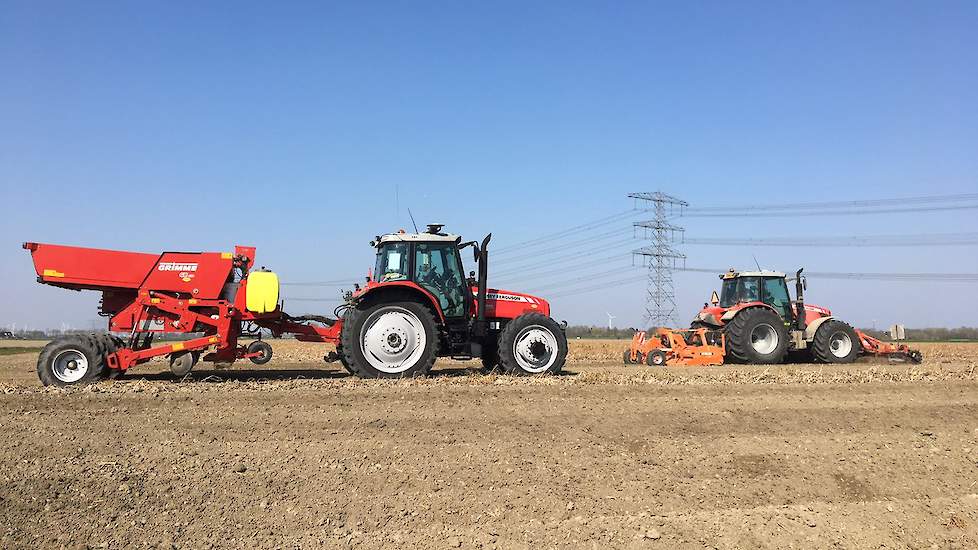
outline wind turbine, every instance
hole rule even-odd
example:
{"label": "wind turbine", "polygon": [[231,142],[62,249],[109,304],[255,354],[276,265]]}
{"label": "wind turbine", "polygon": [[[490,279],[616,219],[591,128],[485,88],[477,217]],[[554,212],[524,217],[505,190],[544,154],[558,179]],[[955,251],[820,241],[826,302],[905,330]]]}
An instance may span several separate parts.
{"label": "wind turbine", "polygon": [[608,329],[613,331],[613,328],[612,321],[617,317],[609,313],[605,313],[608,317]]}

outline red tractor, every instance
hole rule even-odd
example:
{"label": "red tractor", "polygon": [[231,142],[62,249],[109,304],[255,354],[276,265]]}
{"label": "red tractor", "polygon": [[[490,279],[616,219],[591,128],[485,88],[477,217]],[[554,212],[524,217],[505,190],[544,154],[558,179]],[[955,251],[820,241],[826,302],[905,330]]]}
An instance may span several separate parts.
{"label": "red tractor", "polygon": [[807,283],[800,268],[794,278],[797,299],[792,301],[789,296],[785,273],[764,270],[739,272],[732,269],[720,276],[722,285],[720,294],[714,293],[710,304],[706,304],[693,321],[693,328],[722,328],[726,339],[726,360],[733,362],[759,364],[775,364],[783,362],[788,353],[806,353],[815,361],[825,363],[852,363],[862,354],[883,356],[897,360],[907,360],[918,363],[923,359],[920,352],[872,338],[833,316],[829,309],[805,303],[803,296]]}
{"label": "red tractor", "polygon": [[[336,357],[327,356],[327,360],[338,359],[351,373],[364,377],[388,377],[411,376],[427,373],[438,355],[465,359],[479,357],[487,369],[498,368],[507,373],[526,375],[558,372],[566,361],[567,343],[563,327],[550,318],[550,305],[546,300],[526,294],[489,288],[487,283],[489,234],[480,245],[476,241],[462,242],[460,236],[443,233],[441,224],[431,224],[424,233],[409,234],[402,231],[377,237],[370,244],[377,249],[376,265],[364,288],[359,288],[350,295],[344,309]],[[477,280],[473,272],[465,279],[460,251],[472,247],[479,271]]]}
{"label": "red tractor", "polygon": [[[299,341],[335,343],[337,351],[324,357],[328,361],[340,361],[349,372],[361,377],[389,378],[425,375],[439,355],[460,359],[480,358],[485,367],[521,376],[560,372],[568,353],[564,327],[552,320],[548,301],[526,294],[488,288],[488,236],[481,242],[462,242],[459,236],[443,233],[441,225],[433,224],[423,233],[409,234],[402,231],[377,237],[371,244],[377,251],[376,266],[362,288],[357,284],[336,311],[338,318],[319,316],[290,316],[281,309],[278,277],[270,271],[254,270],[255,248],[237,246],[234,253],[176,252],[149,254],[36,243],[23,244],[31,252],[39,283],[75,290],[101,290],[100,314],[107,317],[110,334],[71,336],[55,339],[41,352],[36,369],[43,384],[70,385],[114,377],[155,357],[166,356],[175,375],[184,376],[201,360],[227,364],[243,358],[262,365],[271,359],[272,347],[261,339],[261,328],[276,336],[293,333]],[[472,247],[479,272],[464,278],[460,251]],[[154,335],[193,334],[189,339],[153,346]],[[240,337],[258,338],[246,346],[237,344]]]}

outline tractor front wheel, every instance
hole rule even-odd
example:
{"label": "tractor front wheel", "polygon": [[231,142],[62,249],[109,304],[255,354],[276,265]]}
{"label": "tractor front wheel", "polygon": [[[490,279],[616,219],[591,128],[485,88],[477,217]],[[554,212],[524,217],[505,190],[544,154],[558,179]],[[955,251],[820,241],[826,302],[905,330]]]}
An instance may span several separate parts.
{"label": "tractor front wheel", "polygon": [[727,345],[726,354],[736,362],[754,364],[779,364],[783,362],[788,346],[788,335],[783,319],[770,309],[758,307],[746,309],[740,312],[724,327]]}
{"label": "tractor front wheel", "polygon": [[816,361],[824,363],[852,363],[857,359],[861,348],[860,340],[853,328],[846,323],[835,319],[831,319],[821,324],[816,331],[811,348],[813,357]]}
{"label": "tractor front wheel", "polygon": [[554,320],[547,316],[537,313],[526,313],[510,321],[500,334],[498,344],[501,368],[509,374],[522,375],[556,374],[561,370],[565,362],[568,348],[565,334]]}
{"label": "tractor front wheel", "polygon": [[434,365],[437,349],[437,333],[434,318],[430,310],[419,302],[400,302],[382,303],[362,309],[350,310],[345,318],[341,334],[341,346],[347,364],[358,376],[366,378],[400,378],[426,375]]}

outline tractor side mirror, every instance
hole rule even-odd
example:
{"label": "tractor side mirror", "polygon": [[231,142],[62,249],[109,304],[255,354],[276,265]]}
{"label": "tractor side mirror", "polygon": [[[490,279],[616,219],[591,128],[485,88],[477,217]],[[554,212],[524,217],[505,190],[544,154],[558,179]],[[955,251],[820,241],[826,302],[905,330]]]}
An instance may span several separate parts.
{"label": "tractor side mirror", "polygon": [[714,306],[718,305],[720,301],[718,293],[714,290],[712,293],[710,301]]}

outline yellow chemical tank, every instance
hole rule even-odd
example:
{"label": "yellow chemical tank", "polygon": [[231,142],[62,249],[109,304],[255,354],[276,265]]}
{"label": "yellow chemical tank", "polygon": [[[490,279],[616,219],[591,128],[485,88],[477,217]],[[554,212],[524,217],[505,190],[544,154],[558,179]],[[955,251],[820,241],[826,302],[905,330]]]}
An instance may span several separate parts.
{"label": "yellow chemical tank", "polygon": [[276,273],[268,271],[257,271],[252,272],[248,275],[246,291],[246,307],[248,311],[255,313],[265,313],[275,311],[277,308],[279,293],[279,280]]}

